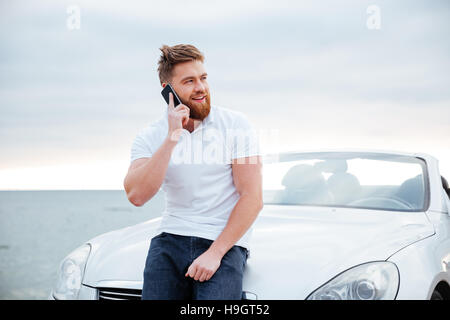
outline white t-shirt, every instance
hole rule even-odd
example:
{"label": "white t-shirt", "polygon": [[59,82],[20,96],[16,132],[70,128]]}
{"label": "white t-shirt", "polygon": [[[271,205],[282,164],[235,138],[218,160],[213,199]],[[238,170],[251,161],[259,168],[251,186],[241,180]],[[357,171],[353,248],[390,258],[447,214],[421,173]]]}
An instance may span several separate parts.
{"label": "white t-shirt", "polygon": [[[259,145],[256,133],[243,113],[211,105],[210,113],[191,134],[183,128],[181,137],[173,151],[163,183],[161,187],[166,193],[166,208],[157,233],[164,232],[189,236],[196,236],[212,240],[216,239],[224,228],[232,211],[238,200],[239,196],[233,181],[231,161],[235,159],[260,155]],[[133,143],[131,151],[131,161],[141,158],[150,157],[161,145],[167,136],[168,129],[167,114],[166,108],[164,115],[157,121],[139,132]],[[249,239],[253,228],[250,228],[236,244],[249,249]]]}

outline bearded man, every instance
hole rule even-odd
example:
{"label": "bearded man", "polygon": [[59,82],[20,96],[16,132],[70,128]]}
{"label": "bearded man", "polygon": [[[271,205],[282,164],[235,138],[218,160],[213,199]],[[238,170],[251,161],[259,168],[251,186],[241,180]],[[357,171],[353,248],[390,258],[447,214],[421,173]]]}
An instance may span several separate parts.
{"label": "bearded man", "polygon": [[180,44],[173,46],[163,45],[158,65],[159,80],[163,88],[170,83],[181,103],[175,107],[172,93],[163,117],[138,133],[131,148],[131,163],[124,181],[124,187],[130,202],[136,206],[142,206],[162,188],[166,195],[166,206],[156,236],[151,239],[143,274],[142,299],[163,300],[242,299],[243,274],[249,254],[249,243],[253,223],[263,206],[262,195],[262,166],[257,137],[244,113],[212,105],[203,54],[193,45]]}

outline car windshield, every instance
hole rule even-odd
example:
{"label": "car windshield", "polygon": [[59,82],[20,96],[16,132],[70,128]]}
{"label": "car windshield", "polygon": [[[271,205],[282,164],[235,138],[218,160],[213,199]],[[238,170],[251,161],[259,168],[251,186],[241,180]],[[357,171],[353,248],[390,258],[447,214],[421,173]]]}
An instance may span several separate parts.
{"label": "car windshield", "polygon": [[289,153],[267,156],[264,161],[263,174],[264,204],[347,207],[382,210],[403,211],[424,211],[427,204],[428,185],[425,181],[427,176],[425,162],[418,158],[410,156],[403,156],[379,153],[358,153],[323,152],[319,153]]}

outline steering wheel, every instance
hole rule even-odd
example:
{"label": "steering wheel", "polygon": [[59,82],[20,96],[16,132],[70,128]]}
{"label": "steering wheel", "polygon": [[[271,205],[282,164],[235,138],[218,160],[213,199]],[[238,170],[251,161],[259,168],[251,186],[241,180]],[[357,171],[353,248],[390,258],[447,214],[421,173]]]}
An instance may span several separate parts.
{"label": "steering wheel", "polygon": [[359,206],[364,205],[372,207],[379,207],[381,202],[382,203],[386,203],[388,208],[390,208],[393,204],[393,209],[414,209],[412,205],[405,201],[399,198],[392,196],[388,197],[380,196],[375,196],[373,197],[369,197],[353,201],[347,205],[352,205]]}

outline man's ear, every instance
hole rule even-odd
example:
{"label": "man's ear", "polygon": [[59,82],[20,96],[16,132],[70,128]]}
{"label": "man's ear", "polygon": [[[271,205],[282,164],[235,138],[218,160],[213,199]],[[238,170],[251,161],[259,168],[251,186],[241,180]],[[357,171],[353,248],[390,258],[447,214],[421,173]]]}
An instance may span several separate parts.
{"label": "man's ear", "polygon": [[164,81],[162,84],[163,89],[166,85],[167,85]]}

